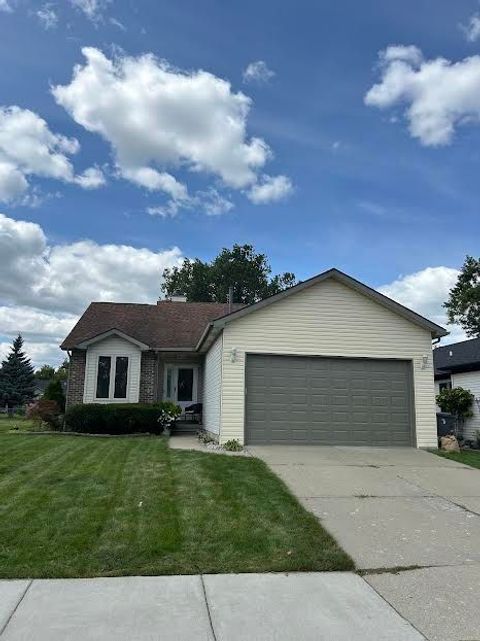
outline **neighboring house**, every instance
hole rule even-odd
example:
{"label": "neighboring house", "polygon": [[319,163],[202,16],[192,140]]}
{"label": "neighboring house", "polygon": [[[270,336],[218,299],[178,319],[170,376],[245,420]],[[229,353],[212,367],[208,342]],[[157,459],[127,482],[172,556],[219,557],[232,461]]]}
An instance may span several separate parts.
{"label": "neighboring house", "polygon": [[157,305],[106,303],[92,303],[61,346],[69,352],[71,360],[67,404],[98,402],[153,402],[167,398],[183,406],[196,401],[203,402],[203,427],[224,442],[232,438],[248,444],[276,443],[298,444],[404,446],[433,447],[437,445],[432,354],[432,340],[448,334],[444,329],[334,268],[264,300],[228,313],[228,305],[160,300]]}
{"label": "neighboring house", "polygon": [[435,380],[435,391],[437,395],[442,389],[460,387],[470,390],[476,396],[472,407],[473,417],[465,421],[463,435],[465,439],[476,439],[477,433],[480,429],[480,337],[440,347],[434,350]]}
{"label": "neighboring house", "polygon": [[[35,399],[41,398],[44,394],[47,388],[52,381],[52,379],[37,379],[36,377],[34,385],[34,395]],[[61,381],[62,388],[64,393],[66,393],[67,385],[65,381]]]}

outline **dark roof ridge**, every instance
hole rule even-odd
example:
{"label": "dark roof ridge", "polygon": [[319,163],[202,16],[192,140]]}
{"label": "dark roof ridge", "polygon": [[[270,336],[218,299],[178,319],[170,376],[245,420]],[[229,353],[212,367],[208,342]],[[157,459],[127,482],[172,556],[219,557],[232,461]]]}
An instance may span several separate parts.
{"label": "dark roof ridge", "polygon": [[475,341],[480,340],[480,337],[475,337],[473,338],[465,339],[461,341],[457,341],[453,343],[449,343],[444,345],[442,345],[436,348],[436,351],[450,348],[467,343]]}

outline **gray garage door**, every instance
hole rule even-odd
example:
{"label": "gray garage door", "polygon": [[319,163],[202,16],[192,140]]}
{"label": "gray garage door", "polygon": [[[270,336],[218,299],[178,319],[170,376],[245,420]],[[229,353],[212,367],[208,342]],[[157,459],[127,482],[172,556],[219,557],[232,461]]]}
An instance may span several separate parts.
{"label": "gray garage door", "polygon": [[250,444],[294,444],[404,446],[413,445],[412,388],[410,363],[406,361],[258,355],[248,355],[246,374],[246,441]]}

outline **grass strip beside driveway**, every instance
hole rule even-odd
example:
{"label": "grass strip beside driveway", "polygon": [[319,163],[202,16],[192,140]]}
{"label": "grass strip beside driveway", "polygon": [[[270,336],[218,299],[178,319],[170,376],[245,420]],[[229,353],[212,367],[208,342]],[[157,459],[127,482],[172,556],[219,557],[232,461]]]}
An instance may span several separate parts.
{"label": "grass strip beside driveway", "polygon": [[451,452],[439,450],[435,450],[434,453],[439,456],[445,458],[476,468],[480,469],[480,451],[476,450],[464,450],[460,452]]}
{"label": "grass strip beside driveway", "polygon": [[262,461],[251,458],[171,450],[164,438],[80,438],[69,436],[24,436],[16,434],[2,434],[0,441],[0,578],[76,577],[282,571],[324,571],[353,569],[353,563],[314,517],[304,509]]}

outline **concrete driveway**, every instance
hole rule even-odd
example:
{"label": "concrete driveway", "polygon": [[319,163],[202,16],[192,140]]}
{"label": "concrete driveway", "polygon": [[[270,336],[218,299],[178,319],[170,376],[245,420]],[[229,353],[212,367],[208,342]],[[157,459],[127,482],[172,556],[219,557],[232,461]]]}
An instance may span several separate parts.
{"label": "concrete driveway", "polygon": [[307,509],[314,513],[355,561],[369,584],[432,641],[480,640],[480,611],[477,604],[480,581],[480,471],[413,448],[362,448],[306,446],[258,446],[249,448],[252,454],[264,460],[289,487]]}

